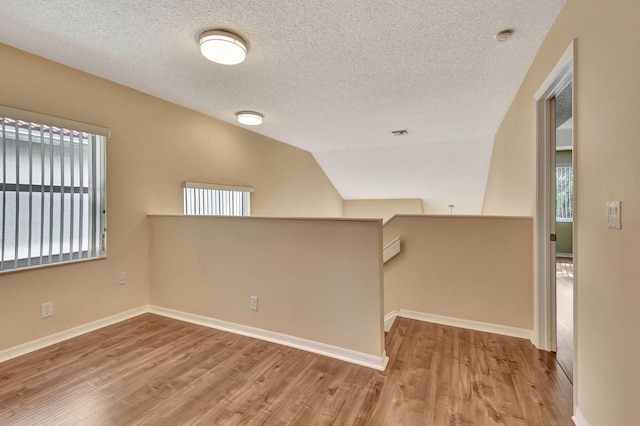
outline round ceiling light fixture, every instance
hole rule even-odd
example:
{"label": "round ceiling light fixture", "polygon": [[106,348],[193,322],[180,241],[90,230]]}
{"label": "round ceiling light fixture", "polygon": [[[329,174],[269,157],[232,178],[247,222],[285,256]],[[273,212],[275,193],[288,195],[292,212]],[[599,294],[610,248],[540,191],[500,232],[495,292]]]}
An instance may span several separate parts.
{"label": "round ceiling light fixture", "polygon": [[254,126],[252,125],[258,125],[262,124],[263,120],[263,115],[257,112],[249,111],[241,111],[236,113],[237,121],[241,124]]}
{"label": "round ceiling light fixture", "polygon": [[510,40],[515,30],[511,29],[506,29],[497,33],[494,37],[495,40],[499,42],[504,42]]}
{"label": "round ceiling light fixture", "polygon": [[247,46],[245,41],[239,36],[233,33],[223,30],[216,29],[203,32],[200,36],[199,42],[201,53],[209,60],[219,64],[228,65],[233,65],[241,63],[245,60],[247,53]]}

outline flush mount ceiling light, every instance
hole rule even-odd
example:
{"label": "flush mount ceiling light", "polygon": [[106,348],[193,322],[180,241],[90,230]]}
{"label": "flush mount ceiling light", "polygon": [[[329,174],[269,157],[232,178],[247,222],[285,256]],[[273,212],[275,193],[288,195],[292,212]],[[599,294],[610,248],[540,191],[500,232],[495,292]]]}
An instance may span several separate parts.
{"label": "flush mount ceiling light", "polygon": [[237,120],[240,124],[249,125],[258,125],[262,124],[263,120],[263,115],[257,112],[249,111],[241,111],[236,113]]}
{"label": "flush mount ceiling light", "polygon": [[199,41],[201,53],[209,60],[224,65],[233,65],[241,63],[245,60],[247,52],[247,46],[245,41],[239,36],[231,32],[215,29],[203,32],[200,36]]}
{"label": "flush mount ceiling light", "polygon": [[494,37],[495,40],[499,42],[504,42],[510,40],[515,30],[511,29],[507,29],[497,33]]}

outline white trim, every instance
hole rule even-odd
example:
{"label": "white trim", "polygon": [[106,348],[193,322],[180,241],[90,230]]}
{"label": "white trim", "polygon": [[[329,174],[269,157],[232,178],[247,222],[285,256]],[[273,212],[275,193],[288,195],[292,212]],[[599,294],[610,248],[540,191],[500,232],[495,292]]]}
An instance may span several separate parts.
{"label": "white trim", "polygon": [[256,188],[248,186],[241,186],[221,184],[205,183],[197,182],[185,181],[183,187],[186,188],[204,189],[217,190],[235,191],[244,192],[254,192]]}
{"label": "white trim", "polygon": [[0,351],[0,363],[17,357],[117,323],[145,313],[151,313],[162,316],[203,326],[291,347],[374,369],[384,371],[389,360],[384,350],[380,357],[323,343],[270,331],[211,318],[152,305],[146,305],[131,310],[104,318],[10,348]]}
{"label": "white trim", "polygon": [[389,332],[397,316],[398,317],[400,313],[400,311],[398,310],[394,310],[384,316],[384,330],[385,332]]}
{"label": "white trim", "polygon": [[[558,61],[554,67],[540,87],[536,92],[534,96],[535,101],[540,100],[554,88],[565,88],[572,79],[566,80],[566,70],[573,68],[574,46],[574,40],[572,40],[560,59]],[[575,116],[571,118],[575,120]],[[574,123],[574,129],[575,127],[575,121]]]}
{"label": "white trim", "polygon": [[556,259],[557,257],[568,258],[573,258],[573,253],[562,253],[556,252]]}
{"label": "white trim", "polygon": [[385,263],[392,258],[399,254],[401,250],[401,240],[399,235],[383,247],[383,263]]}
{"label": "white trim", "polygon": [[252,327],[194,314],[156,306],[149,306],[149,312],[155,314],[199,325],[274,343],[337,359],[378,370],[384,371],[389,360],[384,351],[380,356],[371,355],[319,342]]}
{"label": "white trim", "polygon": [[[534,319],[533,342],[536,347],[543,350],[555,350],[555,315],[554,311],[555,301],[552,289],[555,272],[550,269],[551,262],[555,260],[551,244],[548,244],[550,234],[554,233],[555,221],[555,207],[551,207],[551,169],[555,161],[555,147],[551,150],[550,141],[552,136],[549,121],[554,119],[550,115],[548,105],[549,99],[562,90],[572,81],[575,43],[572,41],[534,96],[534,111],[535,145],[536,207],[534,219]],[[575,139],[571,145],[575,147]]]}
{"label": "white trim", "polygon": [[[547,243],[549,233],[555,233],[555,192],[550,182],[555,159],[555,146],[552,146],[554,127],[549,106],[551,98],[558,94],[572,81],[574,89],[572,97],[573,124],[572,139],[572,161],[574,169],[574,177],[577,176],[576,152],[577,144],[576,79],[575,69],[576,51],[576,41],[573,40],[535,95],[534,100],[535,155],[536,201],[534,224],[534,330],[533,343],[540,349],[551,351],[555,350],[557,345],[555,302],[555,245]],[[573,255],[574,263],[573,310],[574,337],[573,364],[574,368],[573,387],[574,412],[578,413],[577,406],[579,386],[577,373],[579,360],[578,345],[578,269],[577,241],[578,201],[575,196],[578,192],[578,182],[574,179],[574,212]]]}
{"label": "white trim", "polygon": [[40,113],[23,110],[7,106],[0,105],[0,116],[8,117],[13,119],[25,121],[78,131],[103,136],[110,139],[110,129],[105,127],[100,126],[48,115]]}
{"label": "white trim", "polygon": [[390,320],[392,314],[394,320],[396,316],[427,322],[485,332],[519,338],[532,340],[532,330],[525,329],[502,325],[475,321],[462,319],[403,309],[397,311],[393,311],[385,317],[385,325],[388,317]]}
{"label": "white trim", "polygon": [[148,306],[142,306],[137,308],[104,318],[100,319],[78,326],[41,338],[13,347],[0,351],[0,363],[11,359],[67,340],[117,323],[145,313],[149,311]]}
{"label": "white trim", "polygon": [[571,417],[573,421],[576,426],[589,426],[589,424],[581,411],[578,407],[575,407],[575,415]]}

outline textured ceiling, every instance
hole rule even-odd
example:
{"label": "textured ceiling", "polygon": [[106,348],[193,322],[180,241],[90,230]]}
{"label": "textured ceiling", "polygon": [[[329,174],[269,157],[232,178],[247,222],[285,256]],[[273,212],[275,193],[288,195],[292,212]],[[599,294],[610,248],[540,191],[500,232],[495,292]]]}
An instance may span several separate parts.
{"label": "textured ceiling", "polygon": [[[251,130],[312,152],[343,198],[422,198],[427,212],[449,212],[448,203],[457,205],[453,213],[480,213],[494,136],[538,49],[565,0],[424,0],[420,1],[340,0],[264,0],[258,1],[176,0],[0,0],[0,41],[13,46],[233,123],[235,111],[248,109],[263,112],[265,124]],[[202,31],[214,28],[230,29],[249,41],[249,55],[245,62],[235,67],[210,63],[199,54],[197,39]],[[515,30],[511,42],[495,43],[492,35],[507,27]],[[407,136],[391,136],[391,130],[408,129]]]}

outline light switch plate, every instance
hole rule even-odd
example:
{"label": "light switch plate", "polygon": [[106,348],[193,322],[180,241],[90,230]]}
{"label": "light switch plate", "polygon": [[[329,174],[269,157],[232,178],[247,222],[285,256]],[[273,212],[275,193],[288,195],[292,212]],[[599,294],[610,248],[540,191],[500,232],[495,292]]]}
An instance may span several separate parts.
{"label": "light switch plate", "polygon": [[608,228],[615,229],[621,229],[621,201],[611,201],[607,203],[607,220]]}

